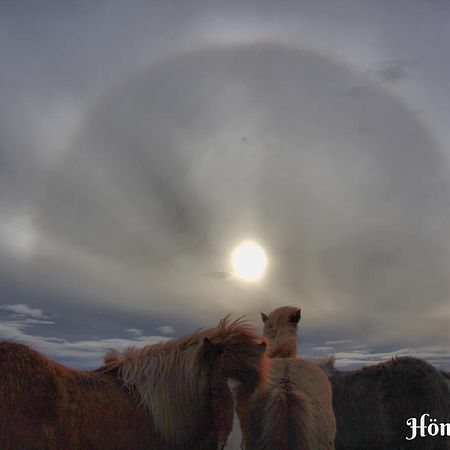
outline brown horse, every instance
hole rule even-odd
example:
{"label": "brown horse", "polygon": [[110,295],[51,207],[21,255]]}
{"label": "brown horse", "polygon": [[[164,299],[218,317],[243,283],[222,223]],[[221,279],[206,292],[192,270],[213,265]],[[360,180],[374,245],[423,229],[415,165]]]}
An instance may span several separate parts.
{"label": "brown horse", "polygon": [[407,425],[407,420],[411,418],[419,419],[425,412],[438,422],[446,423],[450,421],[450,399],[445,377],[433,366],[422,360],[410,357],[398,357],[379,364],[352,371],[339,371],[333,368],[331,364],[327,364],[333,388],[333,400],[337,423],[336,448],[344,450],[361,449],[428,449],[450,449],[448,437],[426,436],[407,441],[406,436],[410,437],[412,433],[411,427]]}
{"label": "brown horse", "polygon": [[[354,371],[338,371],[334,366],[334,357],[320,361],[321,368],[328,374],[333,390],[333,404],[337,425],[336,450],[356,450],[365,449],[369,450],[428,449],[448,449],[446,439],[441,437],[423,437],[415,440],[407,441],[405,436],[411,436],[411,431],[406,422],[409,418],[420,418],[423,413],[428,413],[432,418],[445,423],[450,420],[449,398],[445,375],[426,362],[415,358],[403,357]],[[282,337],[287,334],[285,330],[294,328],[287,315],[279,313],[293,307],[282,307],[273,311],[264,322],[264,334],[281,348],[287,348],[297,352],[290,339],[284,346]],[[265,331],[268,323],[273,325]]]}
{"label": "brown horse", "polygon": [[5,450],[58,450],[62,449],[79,450],[111,449],[118,450],[206,450],[215,450],[224,446],[233,416],[233,404],[228,386],[229,379],[235,380],[248,397],[264,380],[265,344],[246,322],[223,319],[217,327],[193,333],[178,339],[137,349],[131,348],[122,354],[114,353],[107,356],[104,366],[94,371],[81,371],[68,368],[23,345],[11,342],[0,342],[0,449]]}
{"label": "brown horse", "polygon": [[299,309],[292,307],[283,307],[268,315],[262,314],[265,334],[273,341],[269,351],[271,357],[267,387],[259,390],[251,403],[238,389],[237,396],[237,409],[243,435],[243,447],[249,450],[327,450],[334,449],[334,440],[336,428],[332,404],[331,384],[323,371],[316,363],[299,358],[277,357],[273,356],[290,356],[295,349],[296,329],[302,313]]}
{"label": "brown horse", "polygon": [[450,372],[449,372],[442,370],[441,369],[441,374],[445,377],[448,387],[450,393]]}

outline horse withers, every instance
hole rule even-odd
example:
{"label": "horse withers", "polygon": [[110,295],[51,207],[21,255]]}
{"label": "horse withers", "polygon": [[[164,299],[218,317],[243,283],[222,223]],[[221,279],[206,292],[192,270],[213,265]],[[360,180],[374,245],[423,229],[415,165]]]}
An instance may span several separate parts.
{"label": "horse withers", "polygon": [[196,332],[178,339],[137,349],[131,348],[122,353],[112,353],[106,358],[105,365],[95,371],[81,371],[68,368],[23,345],[7,341],[0,343],[0,449],[5,450],[67,449],[76,450],[116,449],[121,450],[216,450],[223,447],[233,419],[233,404],[228,386],[228,379],[234,379],[244,393],[250,396],[264,380],[265,343],[246,322],[240,320],[231,322],[225,317],[216,327]]}

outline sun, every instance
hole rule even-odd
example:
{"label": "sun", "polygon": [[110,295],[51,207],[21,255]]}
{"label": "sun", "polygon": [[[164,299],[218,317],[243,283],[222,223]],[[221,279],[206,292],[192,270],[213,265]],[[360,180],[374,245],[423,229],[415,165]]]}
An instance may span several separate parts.
{"label": "sun", "polygon": [[266,253],[262,246],[255,242],[251,241],[246,241],[239,244],[233,251],[231,257],[231,262],[233,270],[233,274],[244,280],[251,281],[256,281],[260,279],[266,270],[268,262]]}

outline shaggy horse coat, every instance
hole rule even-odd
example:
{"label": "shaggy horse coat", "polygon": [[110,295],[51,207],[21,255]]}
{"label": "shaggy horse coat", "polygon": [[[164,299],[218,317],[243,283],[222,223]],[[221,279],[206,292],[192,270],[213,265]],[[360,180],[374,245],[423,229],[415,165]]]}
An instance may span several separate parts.
{"label": "shaggy horse coat", "polygon": [[446,378],[446,380],[448,387],[450,393],[450,372],[448,372],[441,370],[442,375]]}
{"label": "shaggy horse coat", "polygon": [[332,404],[332,394],[330,382],[325,374],[317,364],[301,358],[273,358],[271,362],[268,379],[267,388],[259,392],[252,403],[248,418],[248,425],[246,450],[333,450],[336,427]]}
{"label": "shaggy horse coat", "polygon": [[[450,421],[450,398],[447,387],[449,381],[445,375],[426,362],[415,358],[399,357],[380,364],[353,371],[338,371],[334,366],[334,358],[325,359],[320,365],[330,378],[333,390],[333,406],[336,418],[337,430],[335,445],[337,450],[359,450],[440,449],[450,448],[449,439],[444,437],[423,437],[410,441],[406,441],[406,436],[411,436],[411,429],[405,422],[410,418],[420,418],[422,414],[427,413],[439,422],[446,423]],[[267,316],[263,315],[264,335],[275,342],[276,347],[291,350],[290,356],[297,354],[291,339],[284,346],[282,337],[286,335],[286,329],[293,331],[293,326],[286,314],[287,309],[293,311],[293,307],[283,307],[277,309]]]}
{"label": "shaggy horse coat", "polygon": [[271,357],[267,388],[258,391],[252,403],[239,404],[240,394],[237,395],[237,408],[243,434],[244,447],[248,450],[323,450],[334,449],[335,421],[332,405],[331,385],[327,377],[317,364],[300,358],[286,358],[295,353],[296,329],[302,313],[298,308],[284,307],[269,315],[262,314],[265,335],[270,338],[269,353]]}
{"label": "shaggy horse coat", "polygon": [[89,450],[103,449],[126,450],[215,450],[225,445],[218,438],[231,428],[233,407],[227,382],[230,378],[240,383],[240,388],[249,396],[264,379],[265,344],[245,322],[223,319],[216,328],[197,332],[179,339],[138,349],[131,348],[122,354],[112,354],[107,357],[105,366],[93,372],[70,369],[23,345],[11,342],[0,343],[0,449],[5,450]]}
{"label": "shaggy horse coat", "polygon": [[345,450],[362,449],[374,450],[383,449],[389,450],[408,449],[426,450],[449,449],[449,438],[437,436],[418,437],[407,442],[406,436],[410,437],[412,432],[406,421],[410,418],[420,419],[422,414],[427,413],[438,422],[450,423],[450,400],[446,380],[436,368],[422,360],[409,357],[398,357],[386,362],[353,371],[340,371],[328,368],[333,389],[333,401],[337,424],[336,449]]}

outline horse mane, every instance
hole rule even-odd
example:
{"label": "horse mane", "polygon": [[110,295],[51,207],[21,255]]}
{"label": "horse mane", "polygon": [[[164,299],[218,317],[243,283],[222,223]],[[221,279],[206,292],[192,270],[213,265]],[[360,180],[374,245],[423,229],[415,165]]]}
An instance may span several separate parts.
{"label": "horse mane", "polygon": [[223,352],[218,358],[226,356],[238,359],[248,356],[248,342],[261,342],[261,338],[254,331],[247,321],[242,318],[232,321],[226,315],[216,327],[204,330],[198,330],[180,338],[139,348],[129,347],[122,353],[112,351],[105,356],[104,365],[98,371],[108,371],[117,370],[117,377],[126,385],[137,393],[141,403],[150,410],[156,427],[162,434],[175,442],[183,442],[204,414],[209,396],[209,375],[210,361],[204,357],[204,339],[207,338]]}
{"label": "horse mane", "polygon": [[297,344],[296,341],[296,337],[289,337],[279,342],[271,342],[269,349],[269,358],[288,358],[296,356],[296,348]]}
{"label": "horse mane", "polygon": [[337,372],[337,369],[335,365],[336,363],[336,359],[335,355],[326,355],[316,359],[316,362],[327,375],[329,377],[333,375],[333,374]]}

